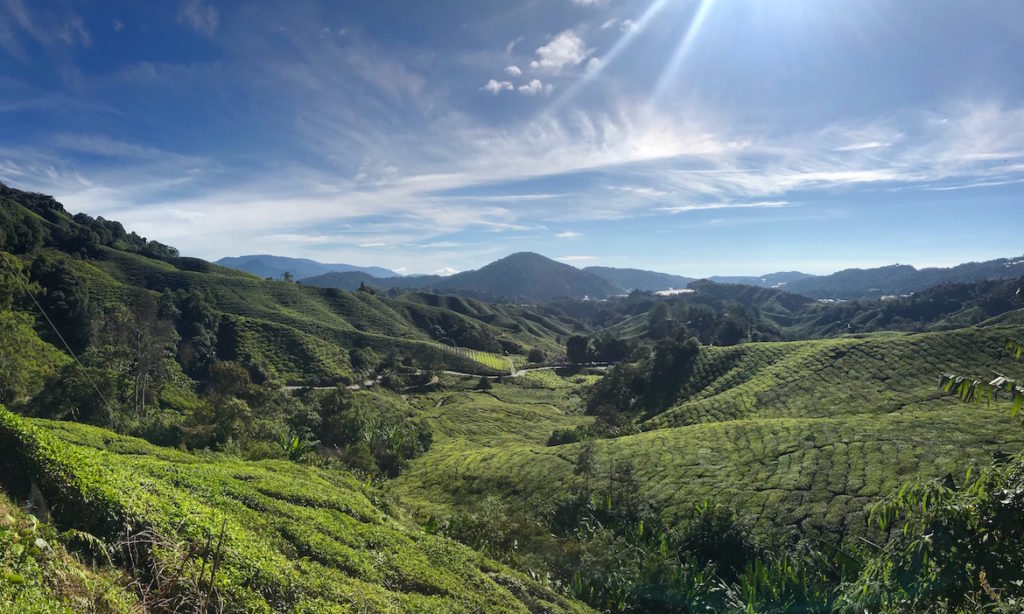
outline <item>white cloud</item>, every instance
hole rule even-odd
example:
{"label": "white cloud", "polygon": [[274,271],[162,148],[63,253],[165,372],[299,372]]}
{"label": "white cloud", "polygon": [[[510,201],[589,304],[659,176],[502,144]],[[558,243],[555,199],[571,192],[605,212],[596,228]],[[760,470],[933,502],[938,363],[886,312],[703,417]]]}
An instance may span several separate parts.
{"label": "white cloud", "polygon": [[588,60],[586,67],[586,71],[589,73],[596,73],[601,67],[602,63],[601,58],[593,57]]}
{"label": "white cloud", "polygon": [[663,208],[660,210],[673,214],[693,211],[727,209],[773,208],[793,206],[789,201],[760,201],[762,202],[739,203],[713,203],[691,204]]}
{"label": "white cloud", "polygon": [[604,3],[607,0],[571,0],[572,3],[581,6],[596,6]]}
{"label": "white cloud", "polygon": [[82,18],[76,15],[71,17],[61,28],[57,33],[57,37],[70,45],[80,44],[84,47],[89,47],[91,44],[91,37],[89,33],[86,29]]}
{"label": "white cloud", "polygon": [[514,87],[510,81],[498,81],[494,79],[490,79],[485,85],[480,88],[483,91],[496,95],[502,91],[511,91]]}
{"label": "white cloud", "polygon": [[586,47],[584,41],[576,31],[569,29],[558,34],[548,43],[536,49],[537,58],[531,62],[530,67],[557,72],[568,66],[577,66],[589,56],[590,52]]}
{"label": "white cloud", "polygon": [[124,27],[124,23],[119,19],[115,18],[112,23],[114,31],[118,32],[122,31]]}
{"label": "white cloud", "polygon": [[639,30],[639,26],[636,22],[631,19],[626,19],[621,22],[620,26],[620,30],[623,32],[630,33]]}
{"label": "white cloud", "polygon": [[600,29],[605,30],[613,26],[618,22],[618,18],[611,18],[601,24]]}
{"label": "white cloud", "polygon": [[582,236],[581,233],[576,232],[572,231],[566,231],[553,235],[558,238],[573,238]]}
{"label": "white cloud", "polygon": [[505,51],[505,55],[510,55],[513,50],[517,44],[523,40],[522,35],[512,40],[506,44]]}
{"label": "white cloud", "polygon": [[363,248],[375,248],[386,247],[389,245],[384,242],[369,242],[358,244],[358,247]]}
{"label": "white cloud", "polygon": [[518,66],[514,65],[510,65],[504,69],[505,73],[509,75],[514,77],[522,75],[522,70]]}
{"label": "white cloud", "polygon": [[542,92],[547,94],[553,90],[553,84],[544,84],[538,79],[533,79],[528,83],[520,86],[516,88],[519,93],[530,96],[536,95]]}
{"label": "white cloud", "polygon": [[459,270],[451,267],[444,267],[434,272],[435,275],[444,276],[450,276],[456,274],[460,272]]}
{"label": "white cloud", "polygon": [[212,36],[219,24],[219,14],[216,8],[211,5],[207,5],[203,4],[202,0],[183,0],[182,4],[179,6],[178,17],[179,22],[187,25],[198,32],[207,36]]}
{"label": "white cloud", "polygon": [[593,261],[597,259],[595,256],[583,255],[570,255],[568,256],[558,257],[554,259],[556,260],[569,263],[574,262],[582,262]]}

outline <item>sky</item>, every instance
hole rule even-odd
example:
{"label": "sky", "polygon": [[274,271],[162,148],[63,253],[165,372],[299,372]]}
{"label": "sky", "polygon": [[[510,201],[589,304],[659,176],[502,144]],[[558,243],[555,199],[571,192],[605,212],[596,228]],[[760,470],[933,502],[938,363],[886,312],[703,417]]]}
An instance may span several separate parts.
{"label": "sky", "polygon": [[515,251],[534,251],[576,266],[638,267],[691,276],[799,270],[814,273],[898,263],[933,267],[1021,254],[1019,236],[1024,220],[1024,3],[1017,0],[620,0],[254,1],[0,0],[0,182],[53,195],[70,210],[121,221],[129,229],[206,260],[259,252],[390,268],[403,273],[449,273],[478,267]]}

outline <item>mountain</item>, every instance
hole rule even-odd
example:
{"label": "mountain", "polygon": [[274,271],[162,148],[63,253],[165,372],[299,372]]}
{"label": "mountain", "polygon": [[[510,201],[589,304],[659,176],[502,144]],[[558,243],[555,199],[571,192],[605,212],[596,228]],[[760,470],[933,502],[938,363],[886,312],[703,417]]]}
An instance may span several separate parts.
{"label": "mountain", "polygon": [[646,270],[630,268],[619,268],[595,266],[591,266],[582,269],[597,276],[625,291],[637,290],[646,291],[654,291],[685,288],[689,283],[694,282],[695,278],[686,277]]}
{"label": "mountain", "polygon": [[278,279],[282,277],[285,272],[289,272],[295,279],[302,279],[333,272],[360,272],[380,278],[395,277],[399,275],[393,271],[382,267],[362,267],[341,263],[321,263],[310,259],[265,255],[247,255],[236,257],[225,257],[215,262],[219,265],[252,273],[261,277]]}
{"label": "mountain", "polygon": [[999,259],[981,262],[971,262],[948,268],[929,268],[917,269],[912,266],[898,264],[868,269],[848,269],[825,276],[797,279],[787,283],[785,290],[814,298],[853,299],[909,294],[937,285],[947,283],[965,283],[989,280],[1013,278],[1024,276],[1024,257],[1008,259]]}
{"label": "mountain", "polygon": [[618,286],[590,272],[558,262],[535,253],[519,252],[493,262],[477,270],[467,271],[446,277],[429,275],[378,279],[368,279],[356,273],[331,273],[302,280],[304,285],[356,289],[361,282],[381,290],[396,288],[407,289],[426,289],[435,291],[528,302],[543,302],[559,297],[584,298],[604,298],[620,292]]}
{"label": "mountain", "polygon": [[531,252],[518,252],[493,262],[480,269],[456,274],[446,278],[436,284],[436,289],[459,290],[472,290],[512,298],[518,298],[534,301],[544,301],[561,296],[603,298],[614,294],[618,291],[614,285],[593,274]]}
{"label": "mountain", "polygon": [[794,281],[816,277],[816,276],[796,271],[772,273],[760,276],[713,276],[708,279],[717,283],[728,284],[740,284],[754,286],[774,288],[786,285]]}

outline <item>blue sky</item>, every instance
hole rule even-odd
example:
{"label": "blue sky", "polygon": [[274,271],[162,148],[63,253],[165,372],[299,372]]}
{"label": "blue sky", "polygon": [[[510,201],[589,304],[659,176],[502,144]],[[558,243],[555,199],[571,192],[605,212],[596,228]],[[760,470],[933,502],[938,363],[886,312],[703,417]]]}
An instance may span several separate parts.
{"label": "blue sky", "polygon": [[814,273],[897,262],[933,266],[1018,254],[1024,199],[1024,5],[1017,0],[975,2],[938,0],[602,0],[305,2],[0,0],[0,181],[54,195],[71,209],[120,220],[129,228],[203,258],[264,252],[429,273],[474,268],[514,251],[531,250],[574,264],[642,267],[689,275],[750,274],[796,269]]}

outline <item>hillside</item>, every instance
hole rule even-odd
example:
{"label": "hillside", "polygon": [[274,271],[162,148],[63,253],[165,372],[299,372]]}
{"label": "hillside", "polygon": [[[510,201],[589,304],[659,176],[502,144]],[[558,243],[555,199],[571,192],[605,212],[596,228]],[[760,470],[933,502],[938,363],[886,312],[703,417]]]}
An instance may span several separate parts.
{"label": "hillside", "polygon": [[[89,309],[98,312],[123,303],[142,290],[158,295],[170,293],[194,294],[212,310],[204,327],[218,330],[216,338],[208,341],[221,359],[237,360],[264,376],[290,384],[348,382],[356,377],[349,353],[356,348],[370,348],[380,360],[392,355],[397,362],[407,358],[413,367],[443,368],[482,373],[500,373],[509,369],[503,353],[524,354],[534,346],[555,354],[561,350],[557,339],[577,324],[532,315],[528,309],[499,306],[466,310],[467,315],[435,309],[419,302],[276,281],[266,281],[238,271],[196,259],[180,257],[174,249],[126,232],[118,223],[83,215],[71,216],[52,198],[0,186],[2,225],[8,239],[2,247],[22,257],[26,270],[45,261],[63,271],[60,277],[88,296]],[[85,335],[89,325],[79,323]]]}
{"label": "hillside", "polygon": [[625,292],[634,290],[649,291],[658,291],[673,288],[677,289],[684,288],[696,279],[652,271],[630,268],[618,268],[595,266],[590,266],[582,269],[599,277]]}
{"label": "hillside", "polygon": [[192,610],[203,603],[218,604],[216,610],[256,612],[284,611],[581,612],[588,610],[464,546],[430,534],[393,513],[377,491],[349,474],[279,461],[244,462],[230,456],[196,455],[160,448],[100,429],[67,423],[25,421],[0,408],[0,464],[7,489],[34,481],[56,515],[58,525],[85,531],[110,543],[128,536],[140,553],[147,548],[152,560],[138,560],[137,574],[164,567],[163,590],[176,595],[182,609]]}
{"label": "hillside", "polygon": [[[1017,452],[1024,446],[1024,429],[1010,415],[1008,402],[969,406],[944,396],[935,385],[942,370],[975,373],[979,365],[1011,374],[1020,370],[1003,348],[1006,338],[1020,338],[1024,330],[1012,327],[804,342],[746,344],[732,348],[702,347],[692,374],[669,409],[639,423],[644,432],[595,441],[599,476],[606,476],[619,461],[629,462],[639,481],[640,494],[655,504],[671,525],[685,519],[694,505],[711,496],[763,530],[803,535],[828,535],[831,544],[849,534],[864,534],[869,506],[907,480],[935,478],[989,461],[994,451]],[[422,403],[424,415],[435,430],[435,445],[395,481],[395,491],[425,514],[444,515],[471,508],[483,493],[501,493],[508,505],[519,510],[544,509],[581,481],[572,469],[584,444],[544,445],[552,430],[590,424],[594,418],[581,414],[570,383],[556,379],[496,386],[490,399],[471,393],[438,393]]]}
{"label": "hillside", "polygon": [[287,271],[297,280],[333,272],[356,272],[380,278],[399,276],[394,271],[381,267],[361,267],[353,265],[340,263],[323,263],[303,258],[293,258],[265,254],[261,255],[247,255],[235,257],[224,257],[215,262],[219,265],[248,272],[264,278],[280,279]]}

